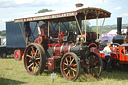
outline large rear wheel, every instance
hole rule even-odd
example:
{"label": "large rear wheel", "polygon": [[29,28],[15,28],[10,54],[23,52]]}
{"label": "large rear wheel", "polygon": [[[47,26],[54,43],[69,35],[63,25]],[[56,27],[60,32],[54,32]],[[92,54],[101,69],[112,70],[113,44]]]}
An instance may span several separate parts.
{"label": "large rear wheel", "polygon": [[44,49],[42,49],[43,47],[42,48],[37,44],[33,43],[29,45],[26,49],[24,55],[24,64],[26,69],[28,73],[34,75],[41,74],[44,70],[46,62],[46,58]]}
{"label": "large rear wheel", "polygon": [[67,53],[62,57],[60,65],[60,69],[62,74],[64,78],[71,81],[75,81],[78,77],[80,69],[80,63],[78,58],[77,55],[71,52],[70,52],[68,53]]}
{"label": "large rear wheel", "polygon": [[90,53],[86,60],[85,59],[85,64],[83,69],[86,74],[92,77],[99,77],[101,73],[103,68],[103,64],[102,60],[99,55],[93,52],[90,52]]}

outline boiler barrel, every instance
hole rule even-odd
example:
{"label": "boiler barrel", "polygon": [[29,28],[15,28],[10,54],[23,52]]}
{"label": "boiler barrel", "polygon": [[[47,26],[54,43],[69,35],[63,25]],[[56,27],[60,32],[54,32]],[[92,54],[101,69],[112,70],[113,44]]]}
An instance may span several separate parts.
{"label": "boiler barrel", "polygon": [[113,38],[113,43],[117,43],[122,44],[124,43],[124,39],[125,35],[118,35],[114,37]]}

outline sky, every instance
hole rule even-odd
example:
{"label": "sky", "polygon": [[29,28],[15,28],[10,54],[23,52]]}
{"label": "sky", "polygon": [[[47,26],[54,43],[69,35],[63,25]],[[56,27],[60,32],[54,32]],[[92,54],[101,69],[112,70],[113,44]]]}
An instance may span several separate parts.
{"label": "sky", "polygon": [[[105,25],[116,25],[117,21],[117,17],[122,17],[122,23],[124,24],[128,24],[128,10],[127,8],[128,4],[127,0],[0,0],[0,30],[6,30],[6,26],[5,22],[7,21],[14,20],[16,18],[20,17],[24,17],[26,15],[30,15],[38,12],[39,10],[47,8],[48,9],[59,11],[59,10],[63,11],[62,10],[66,11],[67,10],[71,10],[76,8],[75,5],[77,3],[83,3],[84,5],[84,7],[92,7],[101,8],[110,12],[111,12],[111,17],[106,19],[105,21]],[[96,25],[96,21],[92,20],[89,20],[91,26]],[[102,24],[103,19],[101,19],[97,22],[99,22],[99,25],[103,25]]]}

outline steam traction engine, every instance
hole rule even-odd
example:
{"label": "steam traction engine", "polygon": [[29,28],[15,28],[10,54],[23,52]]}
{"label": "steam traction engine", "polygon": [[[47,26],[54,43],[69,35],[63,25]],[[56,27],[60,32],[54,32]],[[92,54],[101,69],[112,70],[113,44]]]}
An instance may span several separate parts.
{"label": "steam traction engine", "polygon": [[[40,74],[45,70],[43,69],[47,68],[50,70],[60,69],[62,74],[65,79],[73,81],[76,80],[79,74],[80,70],[81,67],[87,75],[91,75],[92,76],[97,77],[101,74],[102,70],[102,61],[98,54],[94,53],[95,52],[90,52],[90,48],[94,46],[97,47],[97,43],[95,41],[97,38],[97,34],[94,32],[86,32],[86,29],[84,35],[81,31],[81,27],[80,23],[84,18],[86,22],[86,19],[95,19],[109,17],[111,13],[101,9],[95,8],[84,8],[82,9],[77,10],[70,12],[62,13],[50,15],[45,15],[33,17],[29,18],[15,19],[15,22],[26,21],[37,21],[42,20],[47,23],[48,26],[47,27],[48,33],[43,35],[38,36],[38,38],[32,43],[28,45],[24,53],[24,64],[26,69],[28,73],[34,75]],[[78,29],[73,30],[68,28],[66,31],[68,32],[62,31],[61,27],[60,22],[62,23],[68,21],[73,21],[75,20],[77,24]],[[51,35],[50,28],[52,27],[49,25],[53,23],[58,23],[58,33],[53,33],[55,34],[53,35]],[[55,37],[56,34],[59,36]],[[86,23],[85,26],[86,28]]]}
{"label": "steam traction engine", "polygon": [[[42,41],[40,45],[39,42],[32,43],[27,47],[25,52],[24,55],[24,61],[25,67],[28,73],[31,74],[41,74],[44,70],[46,65],[47,68],[48,67],[49,70],[54,70],[60,68],[62,74],[67,80],[71,80],[73,81],[77,78],[81,67],[83,68],[84,72],[90,75],[95,76],[95,77],[100,75],[102,70],[102,61],[100,57],[95,53],[91,52],[86,44],[87,43],[81,43],[84,41],[80,41],[80,38],[76,37],[73,38],[73,36],[77,36],[76,35],[72,33],[74,35],[69,36],[64,36],[62,40],[62,43],[60,39],[59,42],[57,42],[62,44],[48,44],[51,42],[49,38],[45,37],[42,37]],[[73,40],[77,40],[75,39],[79,40],[74,43],[70,43],[75,41],[71,41]],[[70,40],[70,37],[72,36],[72,40]],[[39,39],[38,37],[37,41]],[[45,41],[47,42],[42,42]]]}
{"label": "steam traction engine", "polygon": [[[113,37],[113,43],[112,43],[110,48],[112,52],[111,55],[112,62],[112,66],[116,66],[120,67],[124,69],[128,69],[127,64],[128,66],[128,44],[123,42],[125,41],[124,40],[125,34],[123,34],[121,33],[122,23],[122,18],[120,17],[118,18],[117,19],[117,35]],[[93,48],[94,52],[97,52],[102,59],[103,59],[104,63],[104,68],[106,66],[105,63],[105,57],[104,53],[100,52],[101,50],[102,52],[103,48],[98,49],[98,50],[95,48]]]}

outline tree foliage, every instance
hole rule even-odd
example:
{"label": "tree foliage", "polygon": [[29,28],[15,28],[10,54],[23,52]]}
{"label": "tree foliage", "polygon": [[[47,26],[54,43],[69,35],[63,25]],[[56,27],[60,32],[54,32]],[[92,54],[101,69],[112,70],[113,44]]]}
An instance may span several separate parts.
{"label": "tree foliage", "polygon": [[51,10],[47,9],[42,9],[37,12],[38,13],[50,12],[54,10],[49,9]]}
{"label": "tree foliage", "polygon": [[[76,30],[76,25],[77,27],[76,21],[73,21],[69,23],[69,28],[74,28],[72,29]],[[86,21],[86,31],[88,32],[92,32],[92,28],[88,25],[90,25],[90,22],[88,21]],[[83,33],[85,30],[85,24],[83,20],[82,23],[82,29],[81,27]]]}
{"label": "tree foliage", "polygon": [[2,31],[0,31],[0,35],[2,36],[6,36],[6,31],[4,30]]}

